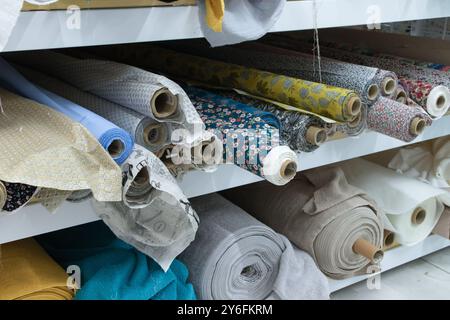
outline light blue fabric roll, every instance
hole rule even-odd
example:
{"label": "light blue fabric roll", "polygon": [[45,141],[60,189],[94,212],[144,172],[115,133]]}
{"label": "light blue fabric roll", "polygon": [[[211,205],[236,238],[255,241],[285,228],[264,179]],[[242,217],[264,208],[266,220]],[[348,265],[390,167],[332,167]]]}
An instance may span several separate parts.
{"label": "light blue fabric roll", "polygon": [[8,63],[4,59],[0,58],[0,85],[5,88],[11,91],[40,103],[64,114],[74,121],[79,123],[89,130],[92,135],[97,138],[100,144],[110,153],[112,157],[118,164],[122,164],[132,152],[134,141],[130,134],[125,131],[114,124],[91,111],[68,100],[35,85],[28,80]]}

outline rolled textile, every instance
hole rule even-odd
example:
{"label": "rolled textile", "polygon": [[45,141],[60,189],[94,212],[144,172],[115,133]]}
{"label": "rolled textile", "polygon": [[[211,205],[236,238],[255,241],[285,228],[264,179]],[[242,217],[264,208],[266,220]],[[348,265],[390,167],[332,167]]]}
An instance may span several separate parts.
{"label": "rolled textile", "polygon": [[[223,20],[220,25],[220,32],[216,32],[212,30],[207,26],[205,18],[209,4],[213,1],[219,1],[217,0],[199,1],[198,4],[199,8],[200,26],[205,37],[212,46],[219,46],[257,39],[261,37],[270,30],[279,18],[284,8],[285,0],[262,1],[248,0],[227,0],[220,11],[223,16]],[[220,8],[220,5],[215,6]],[[224,0],[218,0],[221,2]]]}
{"label": "rolled textile", "polygon": [[399,83],[395,92],[393,99],[400,103],[407,104],[408,102],[409,93],[407,91],[404,86],[400,83]]}
{"label": "rolled textile", "polygon": [[175,259],[169,270],[165,272],[150,258],[139,252],[131,246],[116,238],[112,232],[100,221],[43,235],[36,238],[48,253],[60,264],[65,268],[72,266],[79,266],[80,275],[79,289],[75,296],[75,300],[170,300],[183,299],[188,300],[195,299],[195,294],[191,284],[187,283],[188,271],[184,265]]}
{"label": "rolled textile", "polygon": [[203,125],[193,106],[180,86],[165,77],[131,66],[111,61],[91,59],[80,59],[50,51],[44,53],[36,52],[21,52],[8,56],[11,60],[48,74],[72,85],[79,89],[96,95],[107,100],[128,108],[161,122],[170,122],[173,127],[186,129],[190,134],[188,143],[195,143],[199,138]]}
{"label": "rolled textile", "polygon": [[131,152],[133,144],[133,139],[128,133],[107,120],[88,110],[74,103],[36,86],[29,81],[3,59],[0,57],[0,67],[2,71],[0,74],[0,84],[4,87],[12,91],[25,97],[36,101],[66,115],[74,121],[79,123],[86,127],[118,164],[122,164]]}
{"label": "rolled textile", "polygon": [[374,56],[385,59],[391,59],[399,61],[401,61],[404,63],[410,64],[422,67],[436,70],[445,72],[449,72],[450,70],[450,66],[447,66],[443,64],[430,62],[422,61],[414,59],[402,57],[390,54],[378,53],[373,53]]}
{"label": "rolled textile", "polygon": [[327,135],[326,123],[321,118],[293,111],[288,111],[281,109],[274,104],[243,95],[237,93],[233,91],[222,91],[216,91],[217,94],[225,96],[233,100],[238,101],[244,104],[252,106],[275,115],[280,122],[280,137],[282,142],[287,144],[294,152],[311,152],[317,149],[320,145],[326,141]]}
{"label": "rolled textile", "polygon": [[46,75],[37,71],[18,66],[17,68],[29,79],[43,88],[81,105],[102,117],[110,121],[130,134],[138,144],[142,145],[154,152],[155,152],[170,144],[170,137],[173,130],[170,123],[162,123],[131,110],[87,92],[78,89],[64,82]]}
{"label": "rolled textile", "polygon": [[442,137],[433,141],[431,148],[425,145],[421,145],[413,147],[402,148],[393,156],[388,164],[389,168],[393,169],[397,172],[430,184],[437,188],[443,189],[446,193],[442,194],[439,198],[445,205],[450,206],[450,139],[447,137]]}
{"label": "rolled textile", "polygon": [[404,245],[413,245],[422,241],[430,234],[442,214],[444,207],[438,196],[444,193],[439,189],[412,178],[401,175],[390,169],[385,168],[376,164],[363,159],[356,159],[350,161],[344,162],[341,167],[350,183],[366,191],[368,195],[374,199],[383,212],[384,224],[386,229],[395,233],[395,241]]}
{"label": "rolled textile", "polygon": [[368,112],[369,108],[364,104],[362,104],[360,113],[353,121],[344,123],[342,124],[336,124],[336,131],[341,133],[345,136],[357,136],[361,134],[367,127]]}
{"label": "rolled textile", "polygon": [[276,299],[326,299],[329,295],[328,283],[324,275],[318,270],[310,256],[306,253],[292,246],[286,238],[278,234],[218,194],[211,194],[202,197],[194,198],[191,202],[202,220],[196,240],[179,258],[190,268],[190,278],[200,299],[222,299],[245,300]]}
{"label": "rolled textile", "polygon": [[297,170],[297,156],[288,146],[280,146],[279,135],[279,121],[274,115],[204,90],[192,87],[188,87],[185,89],[208,129],[223,137],[222,140],[224,144],[223,153],[225,163],[233,163],[251,172],[264,178],[274,184],[281,185],[288,183],[294,176]]}
{"label": "rolled textile", "polygon": [[309,170],[303,175],[297,175],[291,183],[282,187],[274,187],[264,182],[245,186],[238,189],[227,190],[222,193],[225,197],[276,231],[284,235],[295,245],[311,254],[319,268],[327,275],[333,278],[345,278],[361,273],[365,273],[365,268],[372,263],[379,263],[384,254],[381,250],[383,237],[383,226],[374,203],[367,197],[363,191],[347,183],[344,173],[338,168],[332,167]]}
{"label": "rolled textile", "polygon": [[161,161],[149,151],[136,144],[132,153],[122,167],[123,173],[123,202],[106,202],[92,201],[96,212],[114,233],[120,239],[130,244],[156,261],[164,271],[168,270],[175,257],[179,254],[194,240],[199,221],[195,212],[174,179]]}
{"label": "rolled textile", "polygon": [[11,183],[4,181],[0,181],[0,214],[3,209],[4,212],[11,213],[15,212],[25,206],[31,199],[39,190],[37,187],[25,184],[17,183]]}
{"label": "rolled textile", "polygon": [[72,290],[67,287],[67,274],[43,249],[33,238],[20,240],[0,245],[1,252],[0,259],[0,300],[71,300],[74,294]]}
{"label": "rolled textile", "polygon": [[[437,73],[425,68],[408,64],[403,64],[398,61],[368,56],[361,54],[328,47],[321,42],[322,45],[320,49],[321,54],[327,57],[349,62],[361,64],[395,72],[398,76],[401,84],[407,89],[411,98],[420,105],[434,118],[439,118],[446,114],[450,107],[450,80],[446,74]],[[299,41],[295,41],[297,50],[306,51],[311,50],[311,44],[306,43]]]}
{"label": "rolled textile", "polygon": [[409,142],[413,140],[424,131],[427,126],[431,125],[432,121],[428,114],[424,113],[422,109],[411,107],[385,97],[380,97],[378,101],[368,110],[367,125],[369,129],[406,142]]}
{"label": "rolled textile", "polygon": [[356,91],[365,103],[370,104],[380,96],[380,91],[378,85],[374,80],[378,70],[374,68],[347,63],[325,58],[321,60],[320,71],[314,56],[272,46],[256,43],[243,44],[237,47],[223,47],[211,49],[206,46],[204,42],[198,41],[194,43],[189,43],[183,42],[182,44],[172,45],[173,48],[187,53],[253,68],[291,77],[325,84]]}
{"label": "rolled textile", "polygon": [[448,239],[450,239],[450,209],[449,207],[445,207],[445,209],[435,227],[432,232],[433,234],[437,234],[444,237]]}
{"label": "rolled textile", "polygon": [[146,68],[153,68],[177,76],[206,83],[212,85],[241,90],[253,95],[278,101],[299,109],[308,111],[331,118],[338,121],[350,121],[359,113],[361,101],[356,92],[349,90],[275,74],[268,72],[181,53],[159,47],[146,45],[135,45],[133,50],[117,47],[106,50],[97,47],[96,52],[124,61],[137,64]]}
{"label": "rolled textile", "polygon": [[[309,54],[312,52],[316,55],[312,45],[297,41],[288,37],[284,36],[271,34],[264,38],[262,41],[273,46],[285,48],[293,51],[306,53]],[[371,82],[378,85],[379,93],[383,96],[391,96],[395,91],[397,85],[398,77],[394,72],[387,70],[376,68],[376,72]],[[342,63],[340,64],[348,63],[364,74],[363,68],[373,68],[371,65],[363,64],[356,60],[342,60],[335,57],[321,54],[320,57],[320,65],[317,57],[314,57],[312,62],[317,69],[317,73],[319,74],[319,64],[322,71],[322,64],[335,63]],[[367,76],[364,76],[360,81],[367,82]],[[344,67],[343,69],[348,69],[348,67]],[[353,84],[354,80],[352,80]]]}
{"label": "rolled textile", "polygon": [[70,191],[85,189],[91,189],[96,199],[100,201],[117,201],[121,199],[121,174],[120,169],[98,142],[83,126],[74,122],[62,114],[35,102],[13,94],[0,88],[0,95],[2,102],[2,112],[0,116],[0,144],[2,148],[0,155],[0,180],[42,187]]}

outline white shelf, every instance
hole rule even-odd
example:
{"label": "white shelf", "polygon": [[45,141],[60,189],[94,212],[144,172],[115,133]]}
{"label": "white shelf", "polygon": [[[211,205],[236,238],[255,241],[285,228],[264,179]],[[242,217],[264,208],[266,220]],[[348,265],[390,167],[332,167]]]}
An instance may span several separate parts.
{"label": "white shelf", "polygon": [[[437,235],[431,235],[422,242],[414,246],[406,247],[408,246],[402,246],[394,248],[386,252],[383,260],[381,263],[381,272],[384,272],[402,265],[417,259],[450,246],[450,240],[449,240]],[[369,276],[373,276],[374,274],[369,275],[363,275],[341,280],[329,279],[329,283],[331,292],[334,292],[359,282],[366,280]]]}
{"label": "white shelf", "polygon": [[[49,213],[39,205],[28,206],[16,214],[5,216],[0,216],[0,244],[40,234],[99,220],[88,202],[78,204],[66,203],[54,214]],[[395,139],[373,132],[366,132],[357,137],[327,142],[313,153],[304,153],[299,155],[300,171],[370,154],[381,151],[403,146],[408,144]],[[239,186],[263,180],[259,177],[234,165],[221,165],[215,173],[193,172],[186,175],[180,185],[186,195],[190,198]],[[450,134],[450,115],[434,122],[432,126],[427,129],[422,136],[416,139],[413,143],[431,139]]]}
{"label": "white shelf", "polygon": [[[15,28],[5,51],[13,51],[99,45],[194,38],[202,37],[199,21],[198,10],[197,6],[183,6],[179,7],[162,7],[119,9],[105,9],[81,10],[81,29],[69,29],[66,22],[69,16],[65,11],[39,11],[22,13]],[[445,0],[317,0],[317,28],[337,27],[366,24],[375,14],[379,16],[381,22],[389,22],[446,17],[450,17],[450,1]],[[311,0],[288,2],[279,20],[271,31],[284,31],[314,29],[314,6]]]}

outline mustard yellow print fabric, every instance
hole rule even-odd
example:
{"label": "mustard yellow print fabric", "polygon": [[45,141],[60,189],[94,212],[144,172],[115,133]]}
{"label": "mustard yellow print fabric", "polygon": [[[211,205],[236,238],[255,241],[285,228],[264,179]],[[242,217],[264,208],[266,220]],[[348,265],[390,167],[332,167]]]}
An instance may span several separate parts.
{"label": "mustard yellow print fabric", "polygon": [[[152,46],[140,46],[134,53],[126,53],[122,47],[115,50],[121,50],[118,58],[126,56],[129,63],[136,63],[146,67],[159,70],[177,76],[204,82],[209,84],[238,89],[257,96],[274,100],[336,120],[344,122],[352,119],[356,116],[345,112],[347,106],[355,99],[359,99],[357,93],[351,90],[326,85],[285,76],[237,65],[221,62],[200,57],[179,53],[174,51]],[[134,58],[128,55],[135,55]]]}
{"label": "mustard yellow print fabric", "polygon": [[0,88],[1,107],[0,118],[0,180],[11,182],[28,184],[34,186],[68,191],[72,190],[91,189],[95,197],[100,201],[121,201],[121,170],[93,136],[82,126],[62,114],[35,102],[21,97]]}

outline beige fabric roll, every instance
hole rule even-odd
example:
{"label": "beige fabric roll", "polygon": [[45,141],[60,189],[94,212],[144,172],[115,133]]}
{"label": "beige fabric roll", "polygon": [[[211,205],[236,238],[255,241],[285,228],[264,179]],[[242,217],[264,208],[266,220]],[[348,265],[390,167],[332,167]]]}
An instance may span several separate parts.
{"label": "beige fabric roll", "polygon": [[303,175],[299,175],[287,185],[278,187],[266,182],[254,184],[223,192],[223,195],[276,231],[285,235],[298,247],[310,253],[319,267],[324,273],[333,278],[343,278],[366,272],[364,268],[371,263],[368,259],[354,252],[353,246],[357,239],[365,239],[377,248],[382,248],[383,232],[383,227],[374,204],[362,191],[348,184],[341,169],[334,167],[310,170]]}
{"label": "beige fabric roll", "polygon": [[63,190],[72,190],[91,189],[95,197],[100,201],[121,201],[121,170],[93,136],[82,126],[61,114],[33,101],[15,95],[1,88],[0,93],[2,105],[0,116],[0,180],[22,183],[35,186]]}

